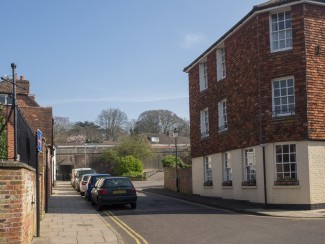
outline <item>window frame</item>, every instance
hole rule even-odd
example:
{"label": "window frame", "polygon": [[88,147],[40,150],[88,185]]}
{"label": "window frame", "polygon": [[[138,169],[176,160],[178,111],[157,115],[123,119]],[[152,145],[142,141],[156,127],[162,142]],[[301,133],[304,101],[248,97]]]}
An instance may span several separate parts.
{"label": "window frame", "polygon": [[[297,151],[297,144],[293,143],[290,143],[286,144],[276,144],[274,149],[275,161],[275,181],[286,181],[297,182],[298,180],[298,172]],[[287,167],[288,171],[285,171],[285,165],[287,165]],[[294,165],[295,170],[292,170],[292,165]],[[277,162],[280,158],[281,155],[281,162]],[[280,169],[280,165],[282,170],[283,171],[277,171]],[[288,149],[287,151],[285,147],[289,148]],[[279,149],[281,146],[281,152]],[[286,158],[289,160],[284,160]],[[294,149],[293,151],[293,147],[294,145]],[[284,156],[287,155],[286,157]]]}
{"label": "window frame", "polygon": [[[244,181],[249,182],[256,182],[256,160],[255,149],[253,148],[245,148],[243,152],[243,159]],[[252,161],[253,161],[250,165],[248,162],[248,152],[251,152],[252,154]],[[254,173],[251,172],[252,168],[253,168]],[[248,173],[249,171],[247,170],[250,170],[250,173]]]}
{"label": "window frame", "polygon": [[206,108],[200,111],[200,126],[201,138],[205,138],[209,136],[209,110],[210,109]]}
{"label": "window frame", "polygon": [[[275,12],[270,12],[269,20],[270,36],[269,35],[270,41],[270,47],[271,53],[284,51],[293,49],[293,44],[292,17],[292,12],[290,8],[286,8]],[[287,27],[286,18],[286,13],[287,13],[290,12],[290,28],[285,28]],[[277,28],[278,29],[274,30],[273,23],[273,16],[275,15],[277,16],[277,20],[275,23],[277,24]],[[274,47],[274,40],[273,38],[275,34],[276,34],[278,38],[277,39],[276,41],[278,44],[278,47]],[[280,45],[280,40],[284,40],[285,46],[286,47],[281,48]],[[284,14],[284,21],[279,20],[279,16],[280,14]],[[279,26],[280,22],[284,22],[283,25],[284,25],[283,29],[279,30]],[[280,39],[280,33],[284,33],[284,38],[285,39]],[[286,38],[288,33],[290,33],[290,38]],[[287,45],[287,44],[290,40],[291,42],[291,46]]]}
{"label": "window frame", "polygon": [[231,163],[229,161],[229,154],[228,152],[224,152],[222,155],[223,159],[222,158],[223,164],[223,181],[226,182],[232,182],[232,170]]}
{"label": "window frame", "polygon": [[218,129],[219,133],[222,132],[227,131],[228,129],[228,111],[227,100],[226,98],[218,102]]}
{"label": "window frame", "polygon": [[212,177],[212,170],[211,157],[203,157],[204,174],[204,180],[205,184],[207,182],[213,182]]}
{"label": "window frame", "polygon": [[[291,116],[295,115],[296,104],[295,93],[295,81],[294,76],[285,76],[287,77],[282,77],[273,79],[272,82],[272,117],[276,117]],[[282,87],[282,84],[284,80],[286,84],[287,85]],[[277,81],[280,85],[278,86],[274,85]],[[288,84],[291,79],[292,81],[292,85]],[[281,108],[280,109],[278,113],[276,107],[277,107]],[[284,112],[283,109],[284,106],[286,106],[286,110]],[[286,99],[287,103],[283,103],[284,99]],[[290,97],[294,100],[290,102]],[[286,94],[282,96],[282,92]],[[277,90],[279,91],[277,95],[276,96]],[[281,90],[285,89],[285,92]],[[278,100],[280,102],[275,102]],[[289,107],[294,107],[292,108]]]}
{"label": "window frame", "polygon": [[201,92],[207,89],[208,87],[208,71],[207,62],[205,61],[200,63],[199,64],[199,80],[200,92]]}
{"label": "window frame", "polygon": [[216,55],[216,65],[217,81],[219,81],[225,78],[226,76],[226,62],[225,57],[226,59],[225,52],[225,48],[223,47],[221,48],[217,48]]}
{"label": "window frame", "polygon": [[5,105],[12,105],[13,99],[11,94],[9,94],[1,93],[0,96],[0,101],[4,101],[4,103],[0,102],[0,104]]}

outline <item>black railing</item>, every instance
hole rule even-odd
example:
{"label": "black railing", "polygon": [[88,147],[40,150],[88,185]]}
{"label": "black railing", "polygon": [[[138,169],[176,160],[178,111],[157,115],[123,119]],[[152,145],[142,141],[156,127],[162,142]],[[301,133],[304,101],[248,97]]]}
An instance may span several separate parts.
{"label": "black railing", "polygon": [[34,168],[36,168],[36,136],[35,134],[24,117],[22,113],[19,108],[18,106],[17,109],[17,153],[19,156],[20,161],[25,163]]}

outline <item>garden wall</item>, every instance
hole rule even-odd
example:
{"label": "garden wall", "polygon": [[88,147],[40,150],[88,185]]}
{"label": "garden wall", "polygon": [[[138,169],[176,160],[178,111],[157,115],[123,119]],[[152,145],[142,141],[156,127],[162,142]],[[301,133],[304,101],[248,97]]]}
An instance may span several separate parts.
{"label": "garden wall", "polygon": [[[191,195],[192,193],[192,167],[190,167],[186,168],[178,169],[179,187],[180,192],[182,193]],[[167,167],[169,168],[164,168],[164,188],[173,191],[177,191],[176,184],[176,168],[175,168]]]}

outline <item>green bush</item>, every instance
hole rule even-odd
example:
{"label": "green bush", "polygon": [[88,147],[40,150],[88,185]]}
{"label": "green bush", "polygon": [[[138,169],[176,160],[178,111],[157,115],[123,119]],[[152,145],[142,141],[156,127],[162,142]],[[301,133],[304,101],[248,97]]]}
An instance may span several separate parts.
{"label": "green bush", "polygon": [[122,157],[120,161],[117,166],[117,174],[120,175],[132,174],[137,175],[142,175],[143,167],[142,162],[138,159],[133,156],[129,155],[129,156]]}
{"label": "green bush", "polygon": [[[171,167],[175,168],[176,166],[176,157],[172,155],[168,155],[166,156],[162,159],[163,168],[164,167]],[[185,164],[180,157],[177,157],[177,164],[178,168],[185,168],[190,166],[186,164]]]}
{"label": "green bush", "polygon": [[[3,159],[7,159],[7,152],[8,154],[7,147],[7,138],[6,131],[4,123],[4,119],[2,115],[0,114],[0,158]],[[2,111],[2,106],[0,106],[0,112]]]}

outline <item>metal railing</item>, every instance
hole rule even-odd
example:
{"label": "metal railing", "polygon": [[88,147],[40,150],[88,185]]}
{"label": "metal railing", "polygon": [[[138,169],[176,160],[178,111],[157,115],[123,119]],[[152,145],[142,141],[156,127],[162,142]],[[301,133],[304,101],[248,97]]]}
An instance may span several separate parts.
{"label": "metal railing", "polygon": [[17,154],[19,155],[20,161],[25,163],[34,168],[36,168],[36,136],[34,132],[24,117],[23,114],[19,108],[18,106],[17,109]]}

